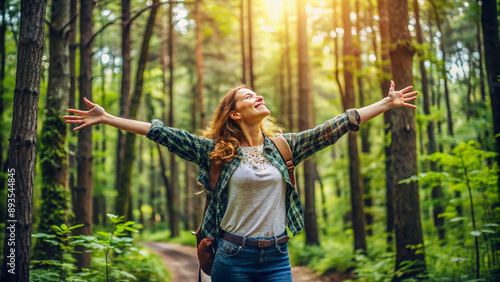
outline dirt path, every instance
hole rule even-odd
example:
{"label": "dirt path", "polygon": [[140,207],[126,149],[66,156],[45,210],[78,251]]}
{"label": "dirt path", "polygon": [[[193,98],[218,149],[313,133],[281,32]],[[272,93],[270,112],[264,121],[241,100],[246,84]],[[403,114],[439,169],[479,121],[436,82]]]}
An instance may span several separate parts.
{"label": "dirt path", "polygon": [[[196,249],[193,247],[161,242],[145,242],[143,245],[158,253],[165,265],[172,275],[172,282],[182,282],[197,281],[198,277],[198,263],[196,253]],[[310,270],[304,267],[292,267],[292,275],[295,282],[302,282],[309,281],[307,282],[322,281],[320,277],[315,274]],[[202,273],[202,281],[210,281],[211,278]]]}

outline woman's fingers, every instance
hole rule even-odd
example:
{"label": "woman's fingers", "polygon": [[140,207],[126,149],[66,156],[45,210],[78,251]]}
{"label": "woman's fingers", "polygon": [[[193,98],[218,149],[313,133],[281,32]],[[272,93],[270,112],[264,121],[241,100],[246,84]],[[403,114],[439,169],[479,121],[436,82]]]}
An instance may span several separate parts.
{"label": "woman's fingers", "polygon": [[414,96],[418,94],[418,91],[412,91],[414,92],[410,92],[403,95],[403,97],[407,98],[410,97]]}
{"label": "woman's fingers", "polygon": [[403,106],[412,108],[416,109],[417,107],[417,106],[412,104],[406,103],[404,103]]}
{"label": "woman's fingers", "polygon": [[81,116],[67,115],[62,117],[64,118],[62,119],[71,120],[81,120],[82,118]]}
{"label": "woman's fingers", "polygon": [[419,97],[416,96],[412,96],[414,97],[405,98],[404,101],[405,102],[407,102],[415,100]]}
{"label": "woman's fingers", "polygon": [[65,123],[78,124],[84,123],[86,121],[80,120],[74,120],[69,119],[65,120]]}
{"label": "woman's fingers", "polygon": [[86,111],[79,110],[73,109],[67,109],[68,112],[77,114],[82,115],[88,112]]}
{"label": "woman's fingers", "polygon": [[408,91],[413,88],[413,86],[409,86],[399,91],[403,92],[401,93],[404,93]]}
{"label": "woman's fingers", "polygon": [[87,124],[83,124],[73,129],[73,131],[74,131],[78,130],[87,126]]}
{"label": "woman's fingers", "polygon": [[84,100],[84,102],[92,108],[97,104],[93,103],[85,97],[83,98]]}

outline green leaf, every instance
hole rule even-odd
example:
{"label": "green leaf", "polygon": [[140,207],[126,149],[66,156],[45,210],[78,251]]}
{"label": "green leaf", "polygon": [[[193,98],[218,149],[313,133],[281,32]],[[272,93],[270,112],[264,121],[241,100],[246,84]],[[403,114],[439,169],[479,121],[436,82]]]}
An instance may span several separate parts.
{"label": "green leaf", "polygon": [[465,217],[456,217],[451,219],[450,218],[450,222],[454,222],[461,221],[465,219]]}
{"label": "green leaf", "polygon": [[68,228],[68,231],[71,230],[82,227],[83,226],[85,225],[83,224],[77,224],[79,225],[75,225]]}
{"label": "green leaf", "polygon": [[69,228],[68,227],[67,225],[63,223],[63,224],[60,225],[61,229],[64,231],[65,231]]}
{"label": "green leaf", "polygon": [[123,276],[133,280],[136,280],[136,277],[133,275],[125,271],[118,270],[114,270],[118,273]]}
{"label": "green leaf", "polygon": [[471,230],[470,235],[475,236],[477,237],[481,235],[481,232],[479,231],[472,231]]}
{"label": "green leaf", "polygon": [[59,246],[60,242],[53,240],[52,240],[47,239],[43,241],[51,244],[52,244],[56,246]]}
{"label": "green leaf", "polygon": [[111,235],[109,233],[100,231],[98,232],[97,233],[109,239],[110,237],[111,239]]}
{"label": "green leaf", "polygon": [[56,225],[52,225],[52,229],[59,232],[63,232],[63,231],[60,227]]}
{"label": "green leaf", "polygon": [[39,238],[53,238],[57,236],[55,235],[43,233],[35,233],[37,234],[32,234],[32,237]]}
{"label": "green leaf", "polygon": [[129,226],[135,224],[135,222],[133,221],[128,221],[123,224],[125,226]]}
{"label": "green leaf", "polygon": [[468,260],[465,258],[453,258],[448,262],[460,262]]}
{"label": "green leaf", "polygon": [[412,182],[418,182],[420,179],[420,177],[416,175],[412,175],[411,177],[398,181],[397,185],[398,184],[410,184]]}
{"label": "green leaf", "polygon": [[497,233],[495,231],[488,229],[481,229],[481,232],[486,233]]}

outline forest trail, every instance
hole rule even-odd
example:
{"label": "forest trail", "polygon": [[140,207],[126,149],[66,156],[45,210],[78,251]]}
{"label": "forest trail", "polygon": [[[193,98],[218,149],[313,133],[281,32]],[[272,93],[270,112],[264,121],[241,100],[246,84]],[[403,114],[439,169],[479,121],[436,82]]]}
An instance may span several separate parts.
{"label": "forest trail", "polygon": [[[198,263],[196,254],[196,250],[194,247],[162,242],[145,242],[143,245],[156,252],[160,257],[172,276],[172,282],[176,282],[197,281],[198,277]],[[304,267],[292,267],[292,274],[294,282],[299,282],[324,281],[317,275],[310,270]],[[202,281],[210,281],[211,278],[202,273]]]}

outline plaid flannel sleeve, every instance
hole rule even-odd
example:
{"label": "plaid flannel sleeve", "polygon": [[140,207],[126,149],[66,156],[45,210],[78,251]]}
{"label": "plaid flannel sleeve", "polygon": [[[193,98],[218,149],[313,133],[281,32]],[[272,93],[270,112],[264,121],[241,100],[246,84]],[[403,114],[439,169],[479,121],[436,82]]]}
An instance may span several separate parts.
{"label": "plaid flannel sleeve", "polygon": [[154,119],[151,121],[152,125],[146,137],[155,142],[167,147],[170,152],[186,160],[194,163],[200,165],[204,160],[208,156],[206,152],[211,152],[213,149],[213,140],[199,137],[186,131],[170,127],[166,127],[159,119]]}
{"label": "plaid flannel sleeve", "polygon": [[359,114],[356,109],[349,109],[344,113],[339,115],[334,118],[327,121],[323,124],[315,127],[315,128],[296,133],[285,134],[283,135],[288,142],[292,150],[294,165],[297,165],[308,157],[321,150],[335,143],[345,134],[350,131],[355,132],[359,130],[360,118]]}

